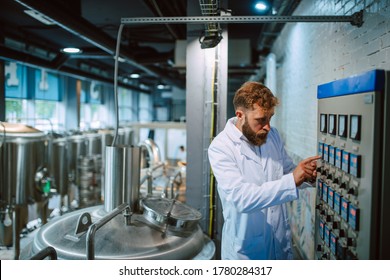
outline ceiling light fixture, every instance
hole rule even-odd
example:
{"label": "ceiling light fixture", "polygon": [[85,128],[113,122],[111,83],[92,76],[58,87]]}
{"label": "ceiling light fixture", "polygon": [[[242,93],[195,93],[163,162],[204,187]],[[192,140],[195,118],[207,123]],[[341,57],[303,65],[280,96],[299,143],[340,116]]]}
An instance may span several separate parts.
{"label": "ceiling light fixture", "polygon": [[46,25],[55,25],[56,23],[52,20],[44,15],[34,10],[24,10],[24,14],[25,13],[37,20]]}
{"label": "ceiling light fixture", "polygon": [[82,52],[81,49],[74,47],[66,47],[60,50],[62,51],[62,52],[70,54],[77,54]]}
{"label": "ceiling light fixture", "polygon": [[136,79],[140,78],[140,74],[138,73],[132,73],[131,75],[130,73],[130,78]]}
{"label": "ceiling light fixture", "polygon": [[255,4],[255,8],[260,11],[265,11],[269,9],[269,7],[266,2],[262,1],[260,1]]}

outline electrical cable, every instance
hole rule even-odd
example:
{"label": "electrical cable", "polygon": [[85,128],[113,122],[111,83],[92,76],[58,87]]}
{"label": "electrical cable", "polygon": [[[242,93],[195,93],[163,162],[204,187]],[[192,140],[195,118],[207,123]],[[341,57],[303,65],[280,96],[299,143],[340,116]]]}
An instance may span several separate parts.
{"label": "electrical cable", "polygon": [[115,132],[112,144],[112,146],[115,146],[117,141],[118,136],[119,124],[119,116],[118,95],[118,67],[120,50],[120,46],[121,36],[124,25],[125,24],[120,24],[117,36],[116,48],[115,57],[114,78],[114,87],[115,117]]}
{"label": "electrical cable", "polygon": [[[216,81],[218,69],[218,64],[219,46],[216,46],[215,51],[215,55],[213,67],[212,72],[212,77],[211,100],[211,112],[210,135],[210,144],[215,136],[216,119],[216,115],[215,113],[217,104],[216,103],[217,88],[216,87]],[[210,175],[209,206],[209,230],[208,232],[211,239],[213,236],[214,220],[215,186],[215,178],[213,174],[212,168],[210,166]]]}

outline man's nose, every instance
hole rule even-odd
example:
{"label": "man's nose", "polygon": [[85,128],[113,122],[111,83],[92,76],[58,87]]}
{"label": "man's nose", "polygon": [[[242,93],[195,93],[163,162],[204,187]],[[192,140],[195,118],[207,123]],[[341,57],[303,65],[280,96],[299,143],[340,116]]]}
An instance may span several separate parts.
{"label": "man's nose", "polygon": [[270,123],[271,122],[266,122],[268,123],[264,125],[263,129],[269,132],[271,128]]}

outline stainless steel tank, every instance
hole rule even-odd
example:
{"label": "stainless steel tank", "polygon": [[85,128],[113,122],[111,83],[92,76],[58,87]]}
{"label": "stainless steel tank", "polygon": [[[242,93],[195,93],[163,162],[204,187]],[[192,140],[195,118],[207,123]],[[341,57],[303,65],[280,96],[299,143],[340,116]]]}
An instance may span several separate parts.
{"label": "stainless steel tank", "polygon": [[68,141],[66,135],[54,134],[49,134],[49,151],[50,169],[50,173],[53,179],[53,184],[57,191],[57,193],[64,197],[68,195],[69,178],[68,171]]}
{"label": "stainless steel tank", "polygon": [[54,219],[39,229],[34,238],[24,249],[21,254],[20,259],[29,259],[49,247],[54,248],[59,259],[200,259],[213,259],[215,254],[215,245],[202,231],[198,224],[201,215],[198,211],[177,201],[161,198],[139,198],[140,164],[140,147],[119,146],[107,147],[106,153],[106,197],[103,205],[90,207],[75,211]]}
{"label": "stainless steel tank", "polygon": [[[4,123],[0,123],[0,183],[1,211],[0,228],[1,236],[0,238],[2,245],[9,246],[13,244],[15,249],[15,256],[17,257],[19,253],[20,232],[30,220],[40,216],[45,223],[47,206],[45,200],[50,190],[50,182],[45,178],[47,159],[47,136],[42,132],[32,127],[22,124]],[[36,210],[36,213],[32,213],[28,208]],[[46,183],[41,184],[43,179]]]}
{"label": "stainless steel tank", "polygon": [[4,126],[0,126],[0,133],[3,137],[2,144],[0,150],[0,170],[2,170],[2,174],[0,182],[1,198],[5,203],[10,204],[22,205],[33,202],[42,200],[42,192],[36,188],[35,181],[35,176],[39,168],[47,164],[46,160],[47,136],[42,132],[32,127],[20,124],[3,123]]}
{"label": "stainless steel tank", "polygon": [[[190,233],[184,236],[175,235],[168,233],[164,234],[161,228],[152,226],[142,214],[133,214],[130,225],[125,225],[123,215],[118,215],[97,231],[94,237],[94,250],[93,259],[152,259],[156,260],[167,259],[213,259],[215,254],[215,245],[202,231],[198,225],[194,227]],[[108,213],[101,206],[97,206],[75,211],[53,220],[41,228],[34,237],[33,241],[26,246],[21,253],[20,259],[29,259],[42,250],[50,246],[56,250],[58,259],[77,260],[88,259],[88,246],[89,242],[87,240],[89,229],[92,225],[86,221],[86,230],[77,233],[79,222],[89,216],[92,222],[99,221]]]}
{"label": "stainless steel tank", "polygon": [[94,132],[88,132],[84,134],[85,136],[87,148],[87,154],[88,156],[101,155],[102,153],[102,139],[101,134]]}
{"label": "stainless steel tank", "polygon": [[79,184],[78,165],[78,158],[86,156],[88,147],[87,144],[88,143],[86,140],[85,135],[76,134],[68,137],[68,168],[70,179],[73,182],[77,185]]}

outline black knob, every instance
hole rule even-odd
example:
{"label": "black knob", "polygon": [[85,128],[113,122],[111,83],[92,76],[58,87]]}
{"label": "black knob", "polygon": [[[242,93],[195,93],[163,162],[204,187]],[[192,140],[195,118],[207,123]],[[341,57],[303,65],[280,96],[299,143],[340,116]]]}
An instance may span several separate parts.
{"label": "black knob", "polygon": [[341,228],[340,227],[340,222],[338,221],[334,221],[332,224],[332,228],[335,229]]}
{"label": "black knob", "polygon": [[357,195],[357,189],[355,188],[349,188],[348,192],[346,193],[353,195]]}

